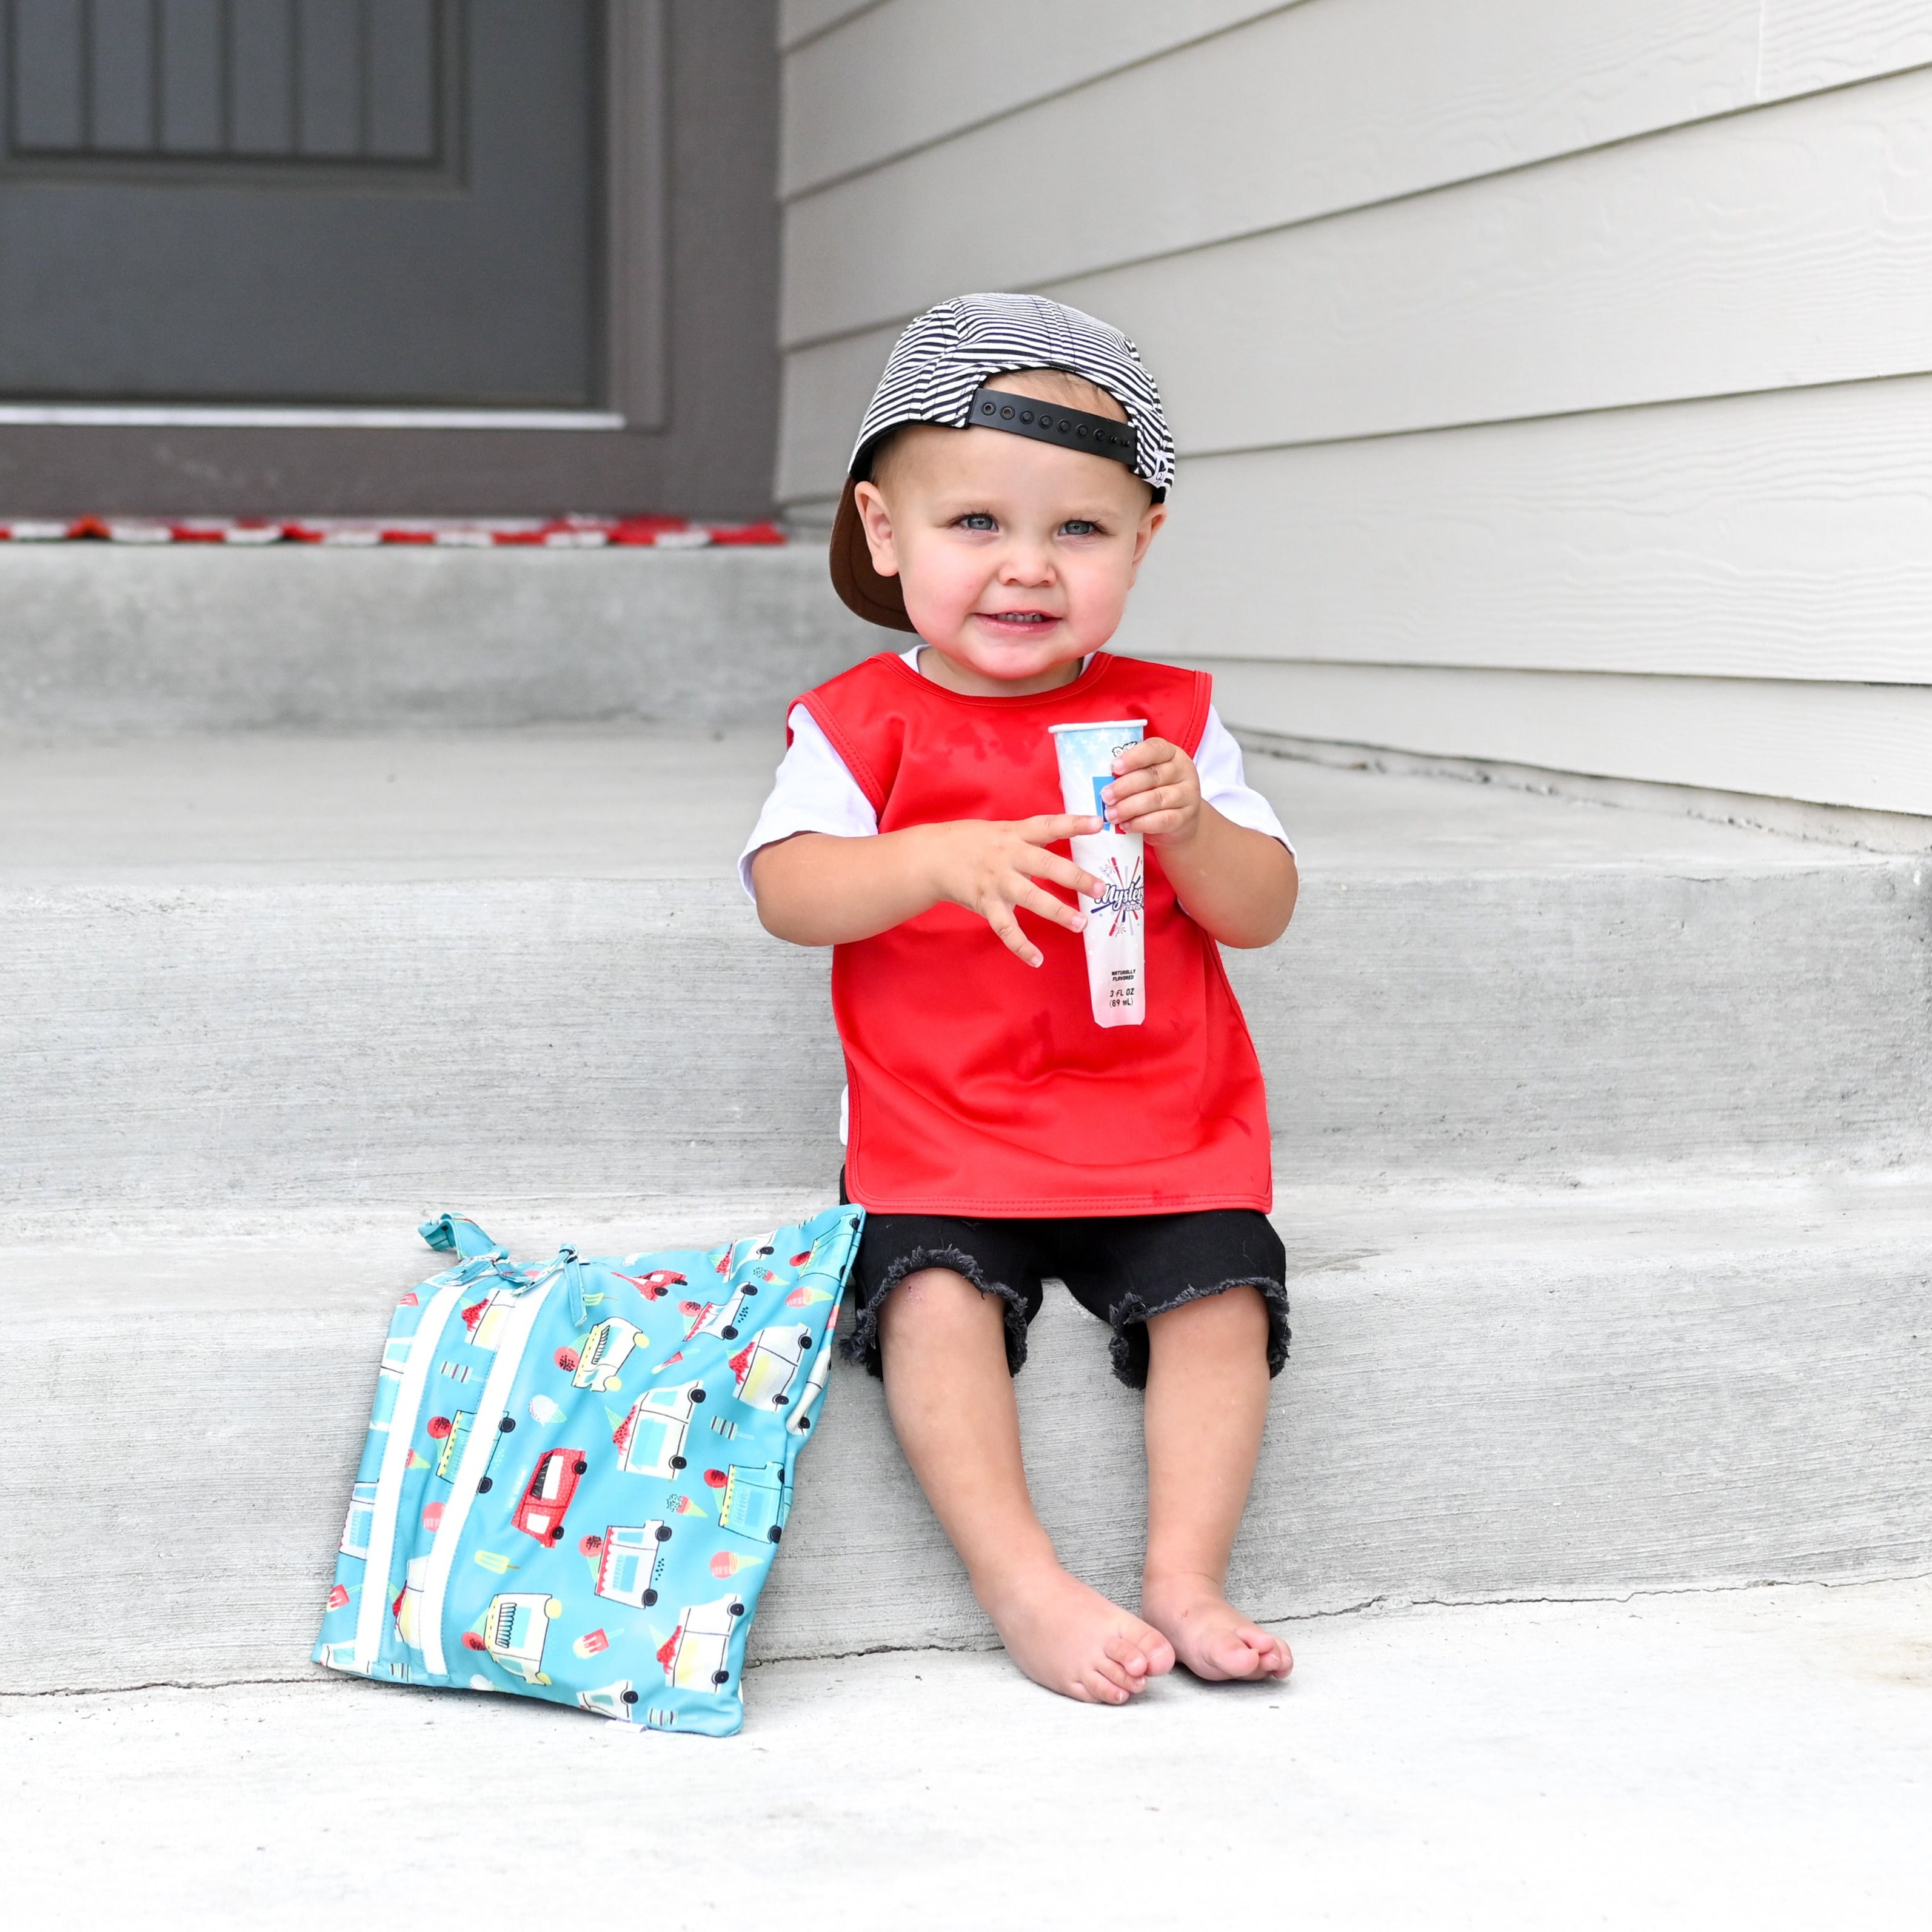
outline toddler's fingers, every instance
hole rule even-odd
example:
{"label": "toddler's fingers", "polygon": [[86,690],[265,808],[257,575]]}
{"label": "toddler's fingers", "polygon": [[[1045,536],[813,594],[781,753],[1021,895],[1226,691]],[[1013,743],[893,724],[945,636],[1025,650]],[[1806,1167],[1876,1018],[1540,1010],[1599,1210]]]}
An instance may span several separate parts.
{"label": "toddler's fingers", "polygon": [[1042,956],[1026,937],[1010,910],[1003,914],[988,914],[986,916],[993,931],[1013,954],[1029,967],[1037,968],[1042,963]]}
{"label": "toddler's fingers", "polygon": [[1030,880],[1014,902],[1016,906],[1022,906],[1075,932],[1084,932],[1086,921],[1083,914]]}
{"label": "toddler's fingers", "polygon": [[1114,772],[1122,774],[1144,766],[1160,764],[1179,754],[1178,748],[1162,738],[1145,739],[1126,748],[1113,760]]}
{"label": "toddler's fingers", "polygon": [[1094,814],[1040,814],[1018,823],[1014,828],[1028,844],[1045,846],[1076,836],[1095,834],[1106,829],[1104,819]]}
{"label": "toddler's fingers", "polygon": [[1042,851],[1026,855],[1025,866],[1031,877],[1048,879],[1092,898],[1098,897],[1105,891],[1105,884],[1070,860],[1048,852]]}

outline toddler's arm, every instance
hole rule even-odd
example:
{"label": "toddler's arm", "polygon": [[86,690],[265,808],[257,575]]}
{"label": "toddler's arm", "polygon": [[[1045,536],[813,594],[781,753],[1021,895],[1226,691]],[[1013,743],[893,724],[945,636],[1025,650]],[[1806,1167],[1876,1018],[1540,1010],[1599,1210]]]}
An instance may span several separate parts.
{"label": "toddler's arm", "polygon": [[1022,962],[1037,967],[1042,957],[1020,928],[1014,912],[1019,907],[1078,933],[1085,928],[1082,913],[1036,882],[1043,879],[1094,898],[1105,890],[1101,882],[1071,860],[1046,849],[1054,842],[1102,830],[1102,821],[1090,816],[1044,814],[1018,821],[964,820],[920,826],[862,838],[803,832],[760,848],[750,866],[760,922],[776,936],[802,945],[822,945],[857,940],[886,930],[945,901],[980,914]]}
{"label": "toddler's arm", "polygon": [[1294,856],[1276,838],[1232,822],[1203,798],[1194,761],[1178,747],[1162,739],[1149,739],[1130,746],[1114,760],[1115,779],[1102,793],[1110,819],[1122,830],[1143,834],[1158,852],[1162,868],[1189,914],[1216,940],[1237,948],[1268,945],[1286,928],[1295,905],[1299,878]]}

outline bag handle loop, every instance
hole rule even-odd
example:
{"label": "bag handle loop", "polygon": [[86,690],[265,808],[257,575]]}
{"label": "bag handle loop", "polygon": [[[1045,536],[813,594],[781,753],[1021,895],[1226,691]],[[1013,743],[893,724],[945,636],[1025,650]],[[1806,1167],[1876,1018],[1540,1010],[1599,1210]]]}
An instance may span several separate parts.
{"label": "bag handle loop", "polygon": [[478,1223],[466,1216],[448,1213],[419,1225],[418,1233],[432,1250],[454,1253],[465,1260],[487,1256],[507,1259],[508,1251],[496,1246]]}

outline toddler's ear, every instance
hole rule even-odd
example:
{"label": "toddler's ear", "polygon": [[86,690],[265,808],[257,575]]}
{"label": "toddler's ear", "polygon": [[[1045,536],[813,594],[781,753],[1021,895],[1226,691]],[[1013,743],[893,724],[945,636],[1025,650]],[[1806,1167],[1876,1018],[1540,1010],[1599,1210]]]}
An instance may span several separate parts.
{"label": "toddler's ear", "polygon": [[1166,503],[1150,503],[1142,515],[1137,530],[1132,567],[1137,572],[1155,535],[1166,521],[1167,513]]}
{"label": "toddler's ear", "polygon": [[875,572],[883,577],[897,575],[898,568],[889,508],[874,484],[862,481],[854,486],[854,501]]}

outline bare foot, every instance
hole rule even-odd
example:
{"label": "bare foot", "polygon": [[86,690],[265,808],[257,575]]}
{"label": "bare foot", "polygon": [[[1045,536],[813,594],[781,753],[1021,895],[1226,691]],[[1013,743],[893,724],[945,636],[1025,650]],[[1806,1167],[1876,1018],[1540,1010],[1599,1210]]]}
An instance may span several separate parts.
{"label": "bare foot", "polygon": [[1124,1705],[1153,1678],[1173,1669],[1175,1652],[1161,1633],[1049,1561],[980,1586],[979,1594],[1009,1653],[1028,1676],[1046,1688],[1078,1700]]}
{"label": "bare foot", "polygon": [[1288,1676],[1294,1664],[1288,1647],[1282,1640],[1264,1631],[1232,1606],[1214,1580],[1204,1576],[1187,1574],[1144,1580],[1142,1609],[1149,1622],[1170,1639],[1178,1660],[1197,1677],[1210,1680],[1281,1678]]}

